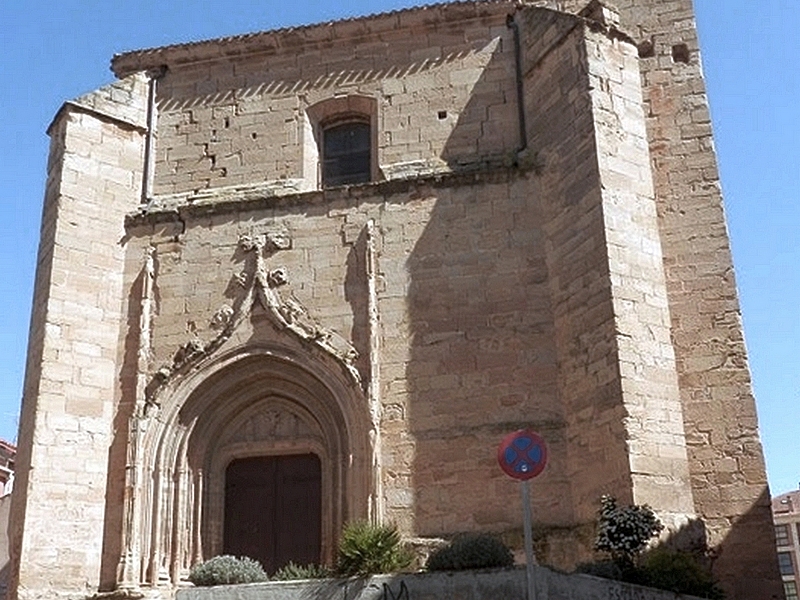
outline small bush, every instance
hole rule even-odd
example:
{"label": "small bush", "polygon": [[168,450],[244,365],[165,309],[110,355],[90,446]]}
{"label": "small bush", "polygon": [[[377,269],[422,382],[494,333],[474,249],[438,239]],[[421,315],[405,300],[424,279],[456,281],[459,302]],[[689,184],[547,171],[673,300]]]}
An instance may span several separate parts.
{"label": "small bush", "polygon": [[409,566],[413,558],[409,552],[402,543],[400,535],[395,526],[385,525],[377,525],[363,521],[357,521],[347,525],[342,534],[339,546],[339,553],[337,565],[337,573],[344,576],[366,576],[374,574],[396,572]]}
{"label": "small bush", "polygon": [[724,594],[714,581],[711,574],[693,554],[660,548],[647,553],[640,568],[642,583],[649,586],[679,593],[717,600],[724,598]]}
{"label": "small bush", "polygon": [[598,530],[595,545],[596,550],[607,552],[623,572],[633,569],[636,558],[646,546],[649,541],[663,530],[663,525],[649,506],[645,505],[633,505],[625,507],[618,506],[616,500],[610,496],[602,496],[598,520]]}
{"label": "small bush", "polygon": [[228,555],[221,555],[199,564],[192,568],[189,575],[189,581],[197,586],[209,586],[260,582],[268,579],[267,575],[259,562],[247,557],[236,557]]}
{"label": "small bush", "polygon": [[492,536],[483,534],[468,534],[456,538],[448,545],[433,552],[427,561],[426,568],[430,571],[449,571],[490,568],[503,568],[513,566],[514,560],[511,551],[498,539]]}
{"label": "small bush", "polygon": [[329,568],[323,565],[309,564],[304,566],[298,565],[290,561],[288,564],[278,570],[272,577],[273,580],[281,581],[307,579],[323,579],[331,576],[331,572]]}

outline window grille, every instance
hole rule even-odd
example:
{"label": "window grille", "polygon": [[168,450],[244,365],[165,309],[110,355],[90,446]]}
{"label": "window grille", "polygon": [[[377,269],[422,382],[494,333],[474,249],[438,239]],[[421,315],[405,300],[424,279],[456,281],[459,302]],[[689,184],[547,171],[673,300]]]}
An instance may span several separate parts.
{"label": "window grille", "polygon": [[798,596],[796,583],[793,581],[784,582],[785,600],[798,600]]}
{"label": "window grille", "polygon": [[363,183],[371,180],[371,134],[370,125],[363,121],[339,123],[323,129],[322,183],[325,187],[340,185]]}

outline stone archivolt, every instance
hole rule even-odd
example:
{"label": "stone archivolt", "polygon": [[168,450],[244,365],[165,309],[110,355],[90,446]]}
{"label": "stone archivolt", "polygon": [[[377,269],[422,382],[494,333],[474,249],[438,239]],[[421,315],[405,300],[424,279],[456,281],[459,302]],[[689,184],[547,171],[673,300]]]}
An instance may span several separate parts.
{"label": "stone archivolt", "polygon": [[136,587],[141,582],[178,581],[186,576],[189,566],[203,557],[219,554],[222,549],[222,531],[224,472],[229,461],[250,456],[314,453],[320,458],[323,476],[323,556],[330,561],[329,551],[344,521],[364,511],[363,500],[369,496],[369,465],[359,457],[368,457],[368,417],[365,399],[359,388],[336,373],[331,364],[311,363],[294,349],[280,348],[271,344],[220,350],[219,356],[197,365],[190,375],[177,377],[166,385],[162,398],[169,398],[156,414],[138,420],[139,460],[128,468],[141,474],[127,492],[129,544],[121,564],[122,586]]}

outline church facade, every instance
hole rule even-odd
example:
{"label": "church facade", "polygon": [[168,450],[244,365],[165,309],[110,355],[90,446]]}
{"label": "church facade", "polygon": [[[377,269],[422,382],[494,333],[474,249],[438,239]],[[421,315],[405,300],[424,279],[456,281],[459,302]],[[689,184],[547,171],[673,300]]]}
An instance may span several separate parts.
{"label": "church facade", "polygon": [[254,556],[271,571],[288,562],[332,562],[341,527],[355,518],[396,523],[405,537],[420,540],[482,530],[520,541],[521,515],[518,487],[495,463],[496,446],[507,432],[530,427],[547,440],[550,462],[532,490],[537,551],[542,562],[567,569],[591,555],[593,525],[601,494],[652,506],[673,532],[701,531],[714,555],[714,569],[732,598],[771,598],[780,591],[767,487],[690,0],[624,0],[617,10],[598,3],[458,2],[328,23],[130,52],[111,60],[118,81],[63,105],[50,127],[51,145],[11,517],[11,588],[18,598],[84,597],[98,591],[168,592],[185,580],[191,565],[222,553]]}

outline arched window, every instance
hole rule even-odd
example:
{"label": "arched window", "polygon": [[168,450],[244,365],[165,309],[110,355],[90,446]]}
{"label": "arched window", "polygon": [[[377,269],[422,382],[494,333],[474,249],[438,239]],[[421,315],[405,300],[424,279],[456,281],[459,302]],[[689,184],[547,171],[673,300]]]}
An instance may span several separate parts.
{"label": "arched window", "polygon": [[331,186],[362,183],[370,181],[372,176],[371,161],[371,129],[369,123],[362,121],[337,121],[323,128],[322,135],[322,186]]}
{"label": "arched window", "polygon": [[312,189],[369,182],[380,178],[377,135],[378,124],[377,113],[377,101],[375,97],[354,94],[346,96],[337,96],[324,99],[306,108],[306,122],[308,126],[304,134],[303,167],[304,180]]}

